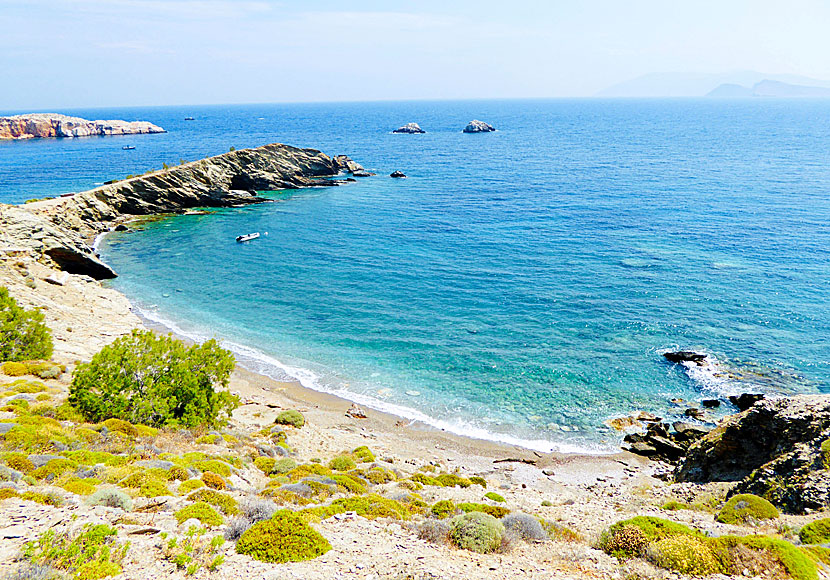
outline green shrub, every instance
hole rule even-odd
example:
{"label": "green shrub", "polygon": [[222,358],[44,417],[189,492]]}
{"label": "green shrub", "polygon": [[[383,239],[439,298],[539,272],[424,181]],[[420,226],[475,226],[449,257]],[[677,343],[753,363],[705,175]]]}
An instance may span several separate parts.
{"label": "green shrub", "polygon": [[20,497],[18,493],[13,489],[8,488],[0,488],[0,500],[3,500],[11,498],[16,498]]}
{"label": "green shrub", "polygon": [[602,550],[611,555],[621,559],[626,558],[642,556],[649,544],[649,539],[641,528],[635,525],[628,524],[620,526],[614,527],[603,535],[600,540],[599,546]]}
{"label": "green shrub", "polygon": [[14,362],[10,361],[2,364],[1,368],[3,373],[8,376],[17,377],[23,376],[27,374],[27,369],[26,365],[20,362]]}
{"label": "green shrub", "polygon": [[226,515],[236,515],[239,511],[237,502],[232,496],[210,489],[203,488],[190,494],[187,499],[194,502],[204,502],[216,506]]}
{"label": "green shrub", "polygon": [[461,510],[468,513],[475,512],[482,512],[497,518],[501,518],[510,513],[510,510],[501,506],[493,506],[485,504],[469,502],[461,503],[456,506]]}
{"label": "green shrub", "polygon": [[28,311],[20,307],[5,287],[0,287],[0,360],[11,361],[22,361],[36,359],[48,359],[53,353],[53,344],[50,332],[43,322],[44,318],[43,314],[37,310]]}
{"label": "green shrub", "polygon": [[108,488],[98,490],[88,498],[87,503],[92,506],[102,506],[119,508],[125,511],[131,511],[133,506],[132,499],[125,493],[117,489]]}
{"label": "green shrub", "polygon": [[223,524],[223,519],[221,515],[208,504],[205,502],[196,502],[181,509],[175,512],[174,516],[179,524],[181,524],[189,519],[193,518],[198,520],[202,523],[209,526],[217,526]]}
{"label": "green shrub", "polygon": [[223,423],[238,404],[238,398],[225,391],[217,391],[215,387],[226,387],[234,364],[233,356],[212,340],[190,347],[171,336],[159,336],[149,331],[134,330],[131,334],[120,338],[104,348],[94,356],[91,362],[78,365],[73,374],[69,400],[88,420],[97,422],[113,417],[122,418],[132,423],[160,426],[217,426]]}
{"label": "green shrub", "polygon": [[348,471],[356,467],[356,463],[350,456],[346,455],[341,455],[334,458],[330,461],[328,465],[330,469],[337,471]]}
{"label": "green shrub", "polygon": [[208,434],[197,439],[196,442],[200,444],[216,444],[223,440],[221,436],[216,434]]}
{"label": "green shrub", "polygon": [[256,523],[239,538],[236,547],[237,553],[246,554],[257,560],[274,563],[309,560],[317,557],[329,551],[331,547],[326,539],[295,514],[286,510],[275,512],[271,519]]}
{"label": "green shrub", "polygon": [[486,480],[482,477],[478,476],[470,476],[469,481],[473,484],[479,485],[484,488],[487,488],[487,484]]}
{"label": "green shrub", "polygon": [[118,418],[109,418],[101,423],[101,428],[105,427],[109,431],[120,433],[134,439],[139,436],[139,432],[137,428],[129,422]]}
{"label": "green shrub", "polygon": [[254,465],[264,473],[264,474],[269,475],[273,468],[276,461],[274,458],[261,456],[254,459]]}
{"label": "green shrub", "polygon": [[225,462],[215,459],[206,459],[204,460],[198,460],[193,462],[193,467],[194,467],[204,472],[212,472],[227,478],[231,473],[231,467]]}
{"label": "green shrub", "polygon": [[8,467],[21,472],[24,474],[28,474],[35,470],[35,466],[24,453],[11,453],[6,457],[5,462]]}
{"label": "green shrub", "polygon": [[678,535],[665,538],[650,545],[646,551],[649,560],[658,566],[685,574],[700,576],[715,574],[722,571],[719,561],[706,543],[702,540],[693,536],[685,535]]}
{"label": "green shrub", "polygon": [[830,542],[830,518],[823,518],[810,523],[801,528],[799,535],[800,540],[805,544],[822,544]]}
{"label": "green shrub", "polygon": [[210,572],[216,571],[224,561],[224,556],[215,552],[226,542],[222,536],[206,537],[207,528],[201,528],[191,527],[183,536],[167,538],[162,548],[164,559],[176,564],[177,568],[184,571],[186,575],[194,575],[200,570],[205,569]]}
{"label": "green shrub", "polygon": [[453,501],[449,500],[442,500],[435,503],[430,510],[435,517],[439,519],[445,519],[454,514],[456,510],[456,507]]}
{"label": "green shrub", "polygon": [[87,496],[93,494],[96,490],[95,485],[81,479],[73,479],[61,485],[62,488],[69,492],[74,494]]}
{"label": "green shrub", "polygon": [[450,537],[454,544],[464,549],[482,553],[488,553],[494,551],[500,546],[505,529],[502,523],[492,516],[481,512],[470,512],[453,518],[450,523]]}
{"label": "green shrub", "polygon": [[500,502],[505,502],[505,501],[504,497],[494,492],[487,492],[484,497],[491,500],[491,501]]}
{"label": "green shrub", "polygon": [[366,472],[365,477],[370,483],[377,485],[387,483],[396,479],[396,475],[393,472],[380,467],[375,467]]}
{"label": "green shrub", "polygon": [[59,378],[63,371],[62,365],[45,361],[25,361],[26,370],[28,374],[36,376],[42,379],[55,379]]}
{"label": "green shrub", "polygon": [[59,496],[53,493],[43,493],[30,491],[26,491],[21,495],[21,499],[55,507],[60,507],[64,500]]}
{"label": "green shrub", "polygon": [[286,474],[290,472],[298,466],[295,460],[290,458],[283,458],[275,461],[274,462],[269,473],[270,474]]}
{"label": "green shrub", "polygon": [[45,531],[37,540],[24,544],[22,552],[23,558],[33,563],[72,573],[76,580],[94,580],[122,573],[121,563],[129,547],[128,543],[118,547],[116,543],[117,530],[104,524],[96,525],[87,524],[77,535],[58,535],[52,530]]}
{"label": "green shrub", "polygon": [[299,411],[293,410],[285,410],[278,415],[275,420],[275,424],[288,425],[299,428],[303,427],[305,423],[305,418]]}
{"label": "green shrub", "polygon": [[199,479],[190,479],[182,482],[179,486],[178,490],[180,494],[184,494],[188,493],[193,490],[205,487],[205,485],[203,481]]}
{"label": "green shrub", "polygon": [[448,487],[454,487],[456,486],[464,488],[470,487],[471,483],[469,479],[459,476],[455,474],[442,474],[436,477],[436,478],[443,486]]}
{"label": "green shrub", "polygon": [[750,494],[739,494],[732,497],[723,507],[716,517],[717,521],[728,524],[743,524],[778,518],[779,514],[778,510],[768,501],[758,496]]}
{"label": "green shrub", "polygon": [[443,483],[434,477],[419,472],[414,474],[410,477],[411,481],[424,485],[443,487]]}
{"label": "green shrub", "polygon": [[56,458],[50,460],[44,465],[31,472],[31,475],[36,479],[46,479],[50,481],[77,467],[77,463],[68,459],[62,458]]}
{"label": "green shrub", "polygon": [[360,446],[352,451],[353,456],[362,463],[371,463],[375,461],[375,457],[371,451],[367,446]]}
{"label": "green shrub", "polygon": [[738,569],[734,563],[729,561],[728,555],[734,552],[736,547],[744,547],[759,552],[764,553],[782,566],[790,577],[796,580],[818,580],[818,574],[815,562],[802,550],[790,543],[781,539],[764,536],[725,536],[713,539],[708,542],[714,553],[727,563],[724,567],[726,572],[739,575],[743,571]]}
{"label": "green shrub", "polygon": [[830,469],[830,437],[828,439],[822,442],[820,450],[821,450],[822,461],[825,469]]}

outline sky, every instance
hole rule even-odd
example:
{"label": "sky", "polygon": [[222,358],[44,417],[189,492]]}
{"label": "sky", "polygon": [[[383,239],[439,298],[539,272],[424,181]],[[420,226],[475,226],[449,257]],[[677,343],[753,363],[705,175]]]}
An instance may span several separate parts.
{"label": "sky", "polygon": [[40,110],[50,108],[276,102],[491,98],[590,97],[610,85],[653,72],[718,73],[740,70],[795,74],[830,80],[830,1],[816,0],[549,0],[284,1],[270,0],[0,0],[0,111]]}

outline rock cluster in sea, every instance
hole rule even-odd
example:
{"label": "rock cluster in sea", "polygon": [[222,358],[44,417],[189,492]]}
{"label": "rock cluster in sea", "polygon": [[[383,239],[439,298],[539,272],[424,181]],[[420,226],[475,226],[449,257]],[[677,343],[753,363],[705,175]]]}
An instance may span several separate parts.
{"label": "rock cluster in sea", "polygon": [[92,121],[80,118],[51,113],[38,113],[4,117],[0,117],[0,140],[42,138],[65,138],[153,133],[162,133],[166,132],[163,128],[145,121],[101,120]]}
{"label": "rock cluster in sea", "polygon": [[489,124],[479,120],[472,120],[463,130],[464,133],[470,133],[491,132],[496,130],[493,126]]}
{"label": "rock cluster in sea", "polygon": [[416,123],[412,122],[404,125],[392,131],[393,133],[414,134],[422,134],[426,132]]}

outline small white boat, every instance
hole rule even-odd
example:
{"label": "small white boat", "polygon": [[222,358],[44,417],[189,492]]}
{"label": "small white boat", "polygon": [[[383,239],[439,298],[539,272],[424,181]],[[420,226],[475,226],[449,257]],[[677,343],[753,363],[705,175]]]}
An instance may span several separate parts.
{"label": "small white boat", "polygon": [[257,233],[252,233],[238,236],[235,238],[237,242],[245,242],[250,241],[256,239],[260,237],[260,232],[255,232]]}
{"label": "small white boat", "polygon": [[122,150],[134,150],[135,148],[135,146],[124,146],[123,145]]}

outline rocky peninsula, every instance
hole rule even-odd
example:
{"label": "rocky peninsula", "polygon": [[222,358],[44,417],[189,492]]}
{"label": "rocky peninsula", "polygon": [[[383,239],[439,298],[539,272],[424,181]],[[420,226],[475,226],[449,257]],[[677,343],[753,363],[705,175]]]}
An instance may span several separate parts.
{"label": "rocky peninsula", "polygon": [[[685,441],[674,463],[624,452],[603,456],[543,454],[511,446],[458,437],[303,388],[297,383],[277,382],[237,367],[228,388],[242,400],[226,426],[212,430],[157,429],[112,418],[99,424],[85,423],[65,405],[74,367],[114,341],[147,324],[132,313],[126,297],[96,281],[107,273],[87,245],[92,237],[137,217],[201,207],[257,203],[256,189],[329,185],[337,173],[363,171],[354,161],[281,144],[221,155],[55,200],[0,208],[0,283],[21,306],[40,309],[55,341],[52,362],[44,376],[0,376],[0,575],[32,573],[22,546],[53,531],[57,537],[78,537],[88,525],[107,526],[108,573],[121,578],[366,578],[403,580],[431,578],[680,580],[694,577],[816,580],[828,577],[830,533],[823,534],[830,463],[830,396],[756,401],[712,430],[674,425]],[[319,539],[314,559],[269,563],[240,549],[240,536],[259,521],[270,521],[278,508],[296,513],[295,529]],[[795,483],[769,495],[784,513],[748,492],[766,495],[770,489],[753,482],[786,482],[791,472]],[[470,524],[487,529],[487,546],[476,544],[459,526]],[[670,427],[644,411],[641,420]],[[809,495],[799,504],[792,500],[802,488]]]}
{"label": "rocky peninsula", "polygon": [[266,201],[256,191],[288,189],[316,186],[335,186],[342,182],[332,178],[342,171],[362,172],[363,168],[345,156],[332,158],[316,150],[302,149],[280,144],[272,144],[256,148],[239,150],[127,179],[114,181],[92,190],[64,197],[31,203],[21,206],[0,205],[0,243],[5,250],[15,249],[41,256],[67,272],[87,275],[97,279],[113,278],[116,274],[95,256],[89,243],[95,236],[136,217],[179,212],[198,207],[230,207]]}
{"label": "rocky peninsula", "polygon": [[54,113],[35,113],[14,116],[0,117],[0,140],[14,140],[40,138],[73,138],[78,137],[165,133],[163,128],[145,121],[101,120],[92,121],[81,118]]}

